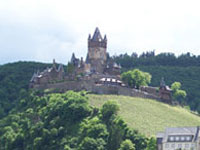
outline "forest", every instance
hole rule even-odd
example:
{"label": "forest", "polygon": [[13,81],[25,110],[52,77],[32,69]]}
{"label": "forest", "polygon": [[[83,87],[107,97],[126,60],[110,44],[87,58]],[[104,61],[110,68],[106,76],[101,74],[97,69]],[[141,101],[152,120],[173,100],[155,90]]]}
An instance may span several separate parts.
{"label": "forest", "polygon": [[156,56],[154,51],[150,51],[145,53],[145,52],[140,55],[136,53],[132,53],[131,55],[126,54],[122,54],[118,56],[113,56],[112,59],[122,66],[122,72],[132,69],[139,69],[146,72],[150,73],[152,76],[151,83],[148,85],[159,87],[160,83],[162,77],[164,77],[166,84],[169,86],[174,82],[176,81],[181,83],[182,87],[182,89],[186,91],[187,93],[187,98],[182,101],[182,105],[187,105],[191,108],[189,109],[200,112],[200,95],[199,91],[200,83],[199,77],[200,71],[200,56],[193,55],[189,53],[183,54],[179,56],[175,56],[175,54],[171,53],[161,53],[157,55]]}
{"label": "forest", "polygon": [[28,93],[20,95],[20,101],[12,111],[7,116],[0,120],[0,150],[20,150],[24,149],[41,150],[47,149],[50,150],[102,150],[154,150],[156,145],[156,140],[152,137],[146,137],[135,130],[129,128],[122,118],[118,116],[119,106],[116,101],[108,101],[99,109],[90,105],[89,106],[87,95],[84,91],[78,93],[71,91],[61,94],[57,93],[49,94],[42,93],[41,91],[29,91]]}

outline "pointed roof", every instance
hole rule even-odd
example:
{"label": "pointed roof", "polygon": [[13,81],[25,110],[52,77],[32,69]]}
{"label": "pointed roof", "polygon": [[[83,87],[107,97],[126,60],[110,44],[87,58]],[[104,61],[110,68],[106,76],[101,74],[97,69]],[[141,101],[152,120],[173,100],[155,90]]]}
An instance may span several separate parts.
{"label": "pointed roof", "polygon": [[103,39],[99,30],[97,26],[94,33],[94,34],[92,38],[93,41],[102,41]]}
{"label": "pointed roof", "polygon": [[104,41],[107,41],[107,36],[105,34],[104,38]]}
{"label": "pointed roof", "polygon": [[34,81],[37,76],[37,75],[34,71],[34,73],[30,81],[30,82],[34,82]]}
{"label": "pointed roof", "polygon": [[58,72],[64,72],[64,69],[62,64],[60,64],[58,68]]}
{"label": "pointed roof", "polygon": [[164,79],[164,77],[162,77],[160,83],[160,87],[165,87],[166,85]]}
{"label": "pointed roof", "polygon": [[88,53],[86,59],[85,63],[88,64],[90,63],[89,57]]}
{"label": "pointed roof", "polygon": [[74,62],[76,59],[74,52],[73,54],[72,52],[71,63],[75,63]]}
{"label": "pointed roof", "polygon": [[89,34],[88,39],[89,41],[91,38],[91,34]]}
{"label": "pointed roof", "polygon": [[56,62],[54,58],[53,60],[53,67],[52,65],[53,69],[57,70],[56,69]]}

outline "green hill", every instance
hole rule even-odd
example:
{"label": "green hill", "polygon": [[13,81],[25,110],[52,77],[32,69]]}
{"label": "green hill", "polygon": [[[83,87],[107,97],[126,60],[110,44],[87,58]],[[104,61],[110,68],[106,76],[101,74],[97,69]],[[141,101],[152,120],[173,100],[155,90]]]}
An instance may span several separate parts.
{"label": "green hill", "polygon": [[47,67],[52,65],[51,64],[47,64],[36,62],[23,62],[19,61],[21,62],[10,63],[3,65],[0,66],[0,118],[4,116],[13,108],[14,108],[19,99],[21,91],[29,89],[28,88],[29,82],[34,72],[35,72],[38,70],[42,71],[43,70]]}
{"label": "green hill", "polygon": [[93,106],[100,107],[108,100],[113,100],[117,101],[120,105],[120,110],[119,114],[127,123],[131,128],[137,129],[142,133],[146,135],[155,135],[157,132],[162,131],[167,127],[188,126],[196,126],[200,125],[200,117],[194,114],[183,108],[176,106],[171,106],[154,100],[138,98],[125,96],[111,95],[96,95],[90,94],[92,95],[88,95],[90,103]]}
{"label": "green hill", "polygon": [[162,53],[155,55],[155,51],[148,51],[150,52],[146,52],[142,53],[139,57],[134,51],[132,55],[124,54],[120,54],[119,56],[115,56],[113,57],[114,61],[115,61],[122,66],[122,71],[126,71],[132,69],[136,69],[136,68],[149,73],[152,75],[152,80],[150,84],[152,86],[159,86],[161,78],[164,77],[166,84],[170,86],[172,83],[176,81],[181,82],[182,86],[182,89],[186,91],[187,95],[186,99],[182,100],[181,103],[185,104],[190,106],[191,110],[194,110],[199,112],[200,114],[200,101],[199,96],[200,98],[199,88],[200,82],[199,78],[200,68],[200,56],[197,56],[190,53],[189,52],[178,56],[174,56],[176,55],[172,53]]}

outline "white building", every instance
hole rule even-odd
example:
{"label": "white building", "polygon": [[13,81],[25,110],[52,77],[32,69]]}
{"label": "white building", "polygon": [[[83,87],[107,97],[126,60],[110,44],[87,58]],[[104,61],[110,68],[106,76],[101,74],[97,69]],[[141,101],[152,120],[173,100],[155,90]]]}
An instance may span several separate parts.
{"label": "white building", "polygon": [[175,128],[166,128],[166,130],[157,134],[157,150],[200,150],[200,135],[199,133],[200,127],[177,127]]}

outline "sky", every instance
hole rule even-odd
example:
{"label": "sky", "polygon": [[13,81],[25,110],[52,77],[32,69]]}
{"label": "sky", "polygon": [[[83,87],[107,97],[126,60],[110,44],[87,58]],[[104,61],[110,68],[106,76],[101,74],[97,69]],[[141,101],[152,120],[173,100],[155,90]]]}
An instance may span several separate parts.
{"label": "sky", "polygon": [[97,0],[11,0],[0,0],[0,64],[19,61],[36,61],[50,63],[54,59],[60,63],[66,64],[70,59],[73,52],[79,57],[86,57],[87,49],[87,43],[88,33],[93,34],[96,27],[99,27],[102,36],[106,33],[108,41],[108,47],[107,51],[112,55],[118,55],[124,53],[132,54],[134,52],[141,54],[142,52],[155,50],[156,54],[164,52],[171,52],[176,54],[177,56],[183,53],[189,52],[195,55],[200,55],[200,0]]}

